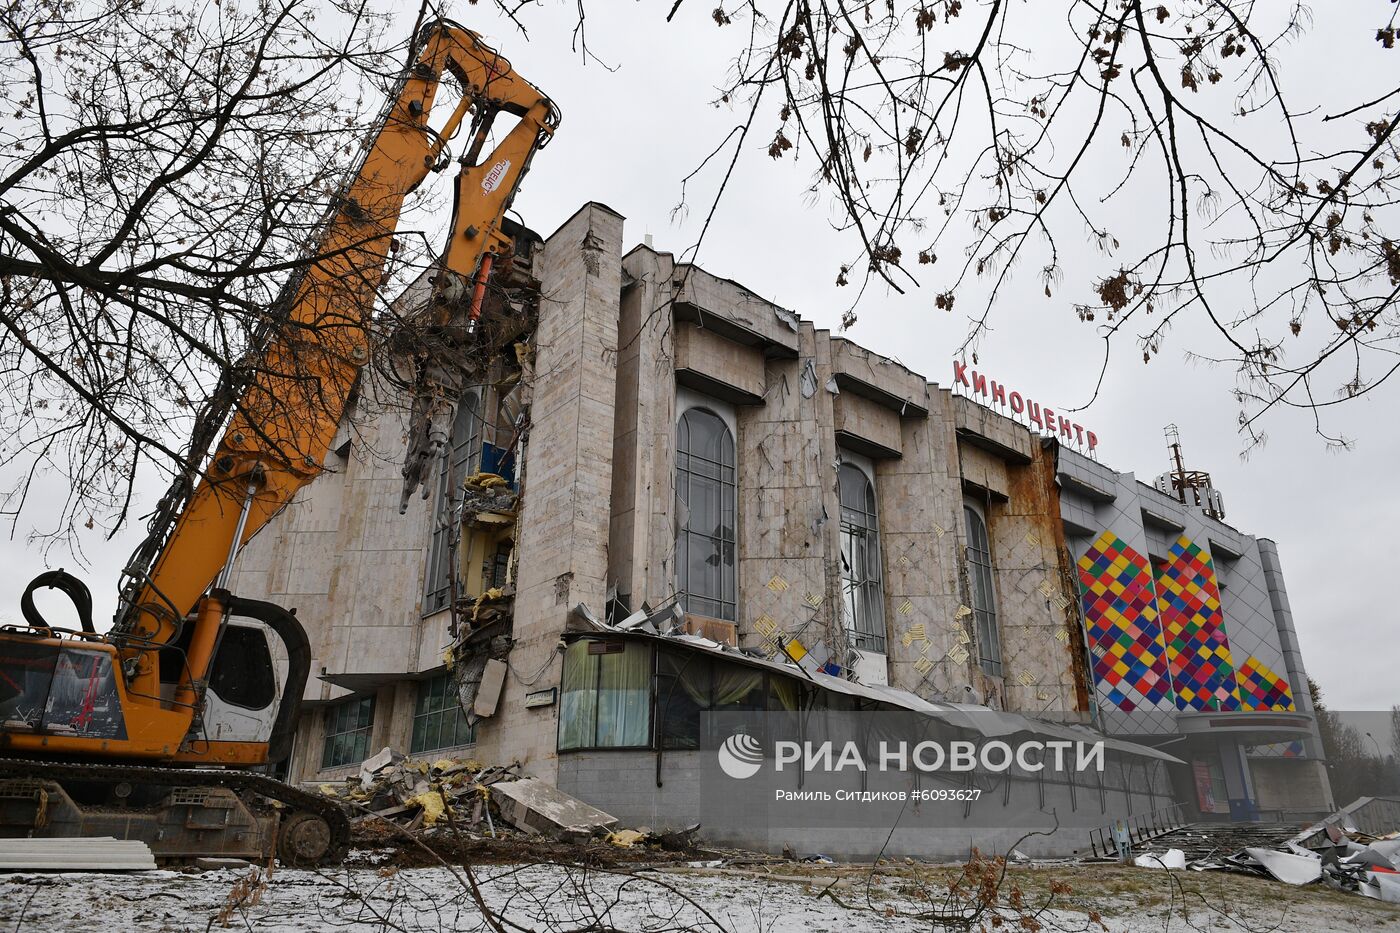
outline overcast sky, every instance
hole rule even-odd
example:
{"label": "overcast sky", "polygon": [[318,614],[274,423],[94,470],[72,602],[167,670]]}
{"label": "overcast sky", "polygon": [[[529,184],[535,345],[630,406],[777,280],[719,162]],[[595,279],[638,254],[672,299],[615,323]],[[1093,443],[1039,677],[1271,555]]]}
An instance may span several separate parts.
{"label": "overcast sky", "polygon": [[[1391,425],[1396,387],[1373,394],[1334,414],[1329,425],[1357,441],[1352,452],[1331,453],[1314,433],[1307,413],[1276,412],[1265,425],[1271,440],[1244,460],[1233,400],[1234,372],[1186,362],[1184,349],[1199,349],[1209,336],[1191,322],[1175,328],[1163,354],[1147,367],[1130,344],[1114,355],[1103,394],[1076,419],[1099,434],[1101,460],[1148,481],[1167,467],[1166,424],[1179,426],[1189,468],[1209,470],[1225,499],[1228,522],[1244,532],[1277,540],[1305,660],[1333,709],[1381,709],[1396,703],[1400,647],[1390,602],[1392,529],[1400,526],[1400,493],[1393,480],[1400,439]],[[626,248],[651,233],[657,249],[681,253],[693,244],[714,187],[692,182],[690,218],[677,225],[670,218],[683,179],[737,121],[734,112],[711,105],[732,53],[734,34],[714,28],[708,4],[685,3],[672,24],[664,24],[667,2],[592,3],[587,23],[590,48],[616,71],[583,62],[569,47],[573,2],[550,5],[550,16],[534,16],[528,42],[482,4],[456,10],[457,18],[486,35],[522,73],[561,105],[565,118],[553,144],[537,158],[515,207],[531,227],[546,235],[588,200],[602,201],[626,217]],[[850,294],[833,286],[836,269],[854,247],[831,229],[829,203],[806,195],[811,162],[773,162],[765,154],[771,128],[754,135],[698,257],[702,266],[835,331]],[[980,347],[980,370],[1059,410],[1087,402],[1097,379],[1100,349],[1094,330],[1076,318],[1071,302],[1088,298],[1086,285],[1066,281],[1062,296],[1046,300],[1038,277],[1025,273],[997,304],[993,331]],[[960,300],[955,314],[934,310],[931,286],[904,296],[874,294],[848,337],[945,385],[971,310]],[[80,568],[92,587],[101,618],[111,613],[118,570],[139,535],[128,532],[109,544],[96,536],[83,542],[86,565],[65,552],[40,553],[24,541],[30,525],[44,519],[37,509],[0,548],[8,572],[0,583],[0,615],[15,618],[23,583],[47,565]],[[1365,25],[1337,16],[1315,27],[1345,37]]]}

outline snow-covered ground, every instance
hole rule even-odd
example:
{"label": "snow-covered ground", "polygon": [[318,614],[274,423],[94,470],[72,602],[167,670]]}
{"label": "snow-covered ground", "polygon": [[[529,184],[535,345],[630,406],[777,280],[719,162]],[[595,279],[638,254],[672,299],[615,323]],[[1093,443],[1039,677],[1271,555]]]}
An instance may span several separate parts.
{"label": "snow-covered ground", "polygon": [[[200,872],[0,874],[0,930],[86,932],[247,930],[262,933],[321,933],[325,931],[492,931],[496,933],[610,931],[732,930],[759,933],[875,933],[947,929],[929,912],[946,905],[946,885],[957,869],[886,865],[872,877],[868,867],[782,864],[755,869],[673,869],[624,874],[550,866],[482,866],[475,869],[356,867],[319,872],[278,869],[264,888],[247,882],[252,869]],[[971,928],[1038,929],[1019,920],[1032,913],[1045,930],[1174,931],[1400,931],[1400,908],[1313,886],[1300,888],[1224,873],[1174,872],[1114,866],[1013,867],[1001,889],[1004,902],[1018,889],[1025,904],[1039,906],[1055,886],[1057,909],[1003,908],[999,924],[988,914]],[[480,903],[500,917],[486,921]]]}

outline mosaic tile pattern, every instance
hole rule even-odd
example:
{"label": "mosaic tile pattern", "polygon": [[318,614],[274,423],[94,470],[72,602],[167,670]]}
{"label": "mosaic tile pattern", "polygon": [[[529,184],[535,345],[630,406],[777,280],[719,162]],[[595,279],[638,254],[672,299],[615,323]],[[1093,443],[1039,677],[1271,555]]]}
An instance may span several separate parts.
{"label": "mosaic tile pattern", "polygon": [[1239,667],[1236,674],[1239,697],[1244,708],[1258,710],[1293,711],[1295,707],[1288,679],[1276,673],[1257,658],[1251,655]]}
{"label": "mosaic tile pattern", "polygon": [[1304,744],[1301,740],[1263,746],[1247,746],[1246,750],[1248,757],[1265,758],[1287,758],[1291,759],[1304,757],[1306,750]]}
{"label": "mosaic tile pattern", "polygon": [[1223,620],[1218,586],[1210,554],[1183,535],[1169,549],[1165,563],[1153,567],[1161,626],[1178,708],[1182,710],[1238,710],[1240,706],[1235,673]]}
{"label": "mosaic tile pattern", "polygon": [[1172,690],[1152,579],[1147,560],[1109,530],[1103,533],[1078,561],[1083,610],[1099,700],[1125,712],[1171,706]]}

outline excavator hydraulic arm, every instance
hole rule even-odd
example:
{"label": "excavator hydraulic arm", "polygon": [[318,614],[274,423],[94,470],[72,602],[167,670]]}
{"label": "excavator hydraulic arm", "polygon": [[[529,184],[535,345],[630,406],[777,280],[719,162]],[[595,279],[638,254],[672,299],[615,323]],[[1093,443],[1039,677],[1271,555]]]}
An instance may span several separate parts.
{"label": "excavator hydraulic arm", "polygon": [[[318,476],[360,370],[370,357],[367,328],[405,198],[432,171],[446,167],[448,144],[469,117],[473,133],[461,157],[450,236],[437,273],[436,306],[444,316],[465,304],[466,282],[484,284],[493,259],[511,247],[499,227],[535,152],[549,140],[559,121],[559,111],[544,94],[514,73],[510,63],[464,27],[441,20],[420,32],[415,58],[368,146],[362,165],[335,206],[314,262],[305,271],[267,345],[257,355],[255,369],[202,476],[148,564],[129,567],[112,640],[120,652],[129,700],[183,716],[185,728],[198,702],[227,610],[221,589],[237,550],[291,500],[295,493]],[[173,702],[160,702],[157,651],[172,642],[190,612],[198,614]],[[446,72],[460,84],[463,96],[439,132],[429,128],[428,118]],[[493,121],[502,112],[519,119],[498,144],[483,154]],[[154,735],[127,753],[157,757],[170,738]]]}

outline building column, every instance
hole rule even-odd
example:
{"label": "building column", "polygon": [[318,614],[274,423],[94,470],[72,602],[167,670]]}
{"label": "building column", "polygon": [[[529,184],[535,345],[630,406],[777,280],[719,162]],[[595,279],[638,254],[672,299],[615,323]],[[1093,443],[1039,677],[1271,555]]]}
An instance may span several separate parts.
{"label": "building column", "polygon": [[535,343],[534,376],[529,435],[523,461],[522,510],[518,520],[518,555],[510,669],[496,714],[484,722],[477,748],[482,760],[503,763],[519,760],[526,772],[554,783],[558,769],[556,746],[558,704],[525,708],[526,694],[560,687],[561,671],[558,646],[573,607],[584,603],[596,616],[604,613],[608,579],[608,536],[611,494],[623,217],[601,205],[590,202],[549,237],[538,260],[541,300]]}

